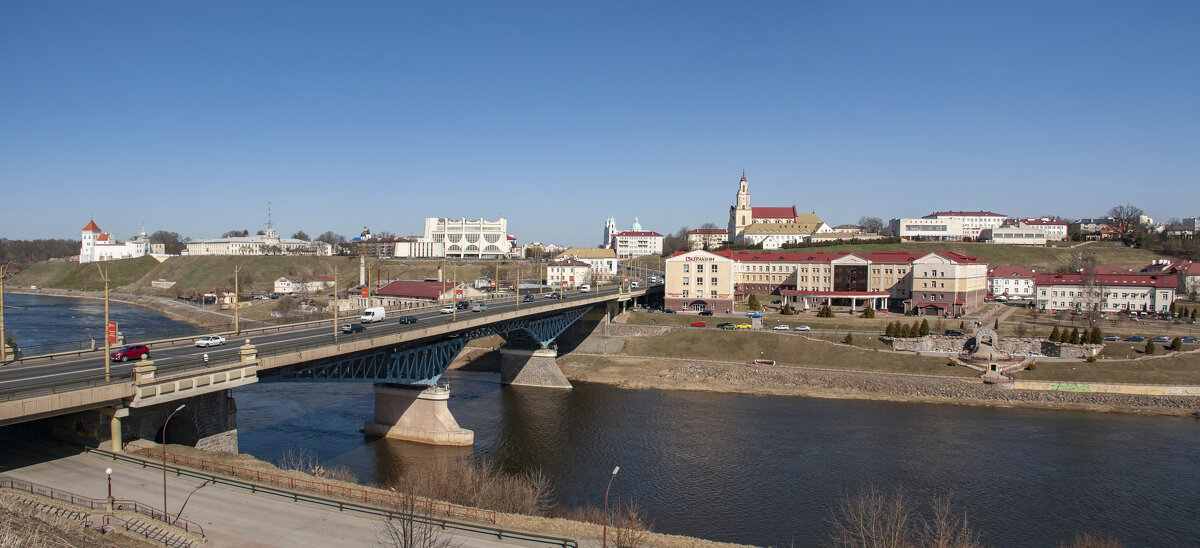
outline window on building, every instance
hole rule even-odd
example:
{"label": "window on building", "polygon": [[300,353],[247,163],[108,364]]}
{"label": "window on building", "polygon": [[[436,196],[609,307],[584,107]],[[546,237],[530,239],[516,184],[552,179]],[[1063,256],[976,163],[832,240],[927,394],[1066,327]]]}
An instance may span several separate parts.
{"label": "window on building", "polygon": [[682,277],[682,285],[689,285],[689,282],[690,278],[688,277]]}
{"label": "window on building", "polygon": [[684,298],[688,298],[689,296],[689,291],[687,290],[682,290],[682,297]]}
{"label": "window on building", "polygon": [[696,272],[698,273],[702,273],[704,270],[704,265],[702,264],[697,264]]}
{"label": "window on building", "polygon": [[685,273],[689,272],[690,270],[690,265],[685,263],[685,264],[682,265],[683,269],[682,271]]}
{"label": "window on building", "polygon": [[716,285],[718,284],[718,280],[717,277],[712,277],[710,280],[710,284],[715,286]]}

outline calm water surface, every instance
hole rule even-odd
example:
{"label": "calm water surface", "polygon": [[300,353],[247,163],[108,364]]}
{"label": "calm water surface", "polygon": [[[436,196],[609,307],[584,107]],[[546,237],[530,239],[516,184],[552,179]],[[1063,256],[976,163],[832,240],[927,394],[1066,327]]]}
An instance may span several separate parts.
{"label": "calm water surface", "polygon": [[[579,382],[572,391],[502,386],[494,374],[451,372],[451,410],[462,427],[476,431],[475,453],[492,458],[509,471],[544,470],[553,478],[561,505],[601,505],[608,475],[614,465],[622,466],[613,488],[623,497],[633,497],[648,510],[657,531],[759,545],[812,545],[824,538],[830,505],[847,491],[872,483],[923,498],[936,491],[950,491],[989,544],[999,546],[1053,545],[1080,532],[1115,536],[1130,546],[1193,546],[1200,542],[1200,421],[1195,419],[896,403],[625,389]],[[241,451],[274,460],[288,447],[304,447],[326,462],[348,466],[364,482],[385,482],[398,468],[418,460],[462,454],[462,449],[435,448],[389,440],[366,440],[358,431],[374,411],[371,385],[263,383],[236,390]]]}
{"label": "calm water surface", "polygon": [[[1183,418],[701,393],[679,391],[629,390],[580,382],[572,391],[501,386],[496,374],[451,372],[444,377],[452,383],[450,407],[459,424],[476,432],[475,448],[437,448],[389,440],[365,440],[359,431],[373,413],[373,388],[367,383],[261,383],[236,390],[240,449],[268,461],[278,458],[286,448],[305,448],[329,463],[347,466],[364,482],[386,482],[398,469],[421,460],[473,453],[491,458],[511,472],[543,469],[553,479],[560,505],[600,505],[612,466],[622,466],[612,489],[622,497],[635,497],[654,519],[656,531],[760,545],[813,545],[824,537],[830,505],[848,491],[872,483],[923,498],[936,491],[950,491],[990,546],[1052,546],[1081,532],[1115,536],[1130,546],[1200,546],[1200,419]],[[103,309],[101,301],[8,294],[5,303],[27,308],[5,310],[6,325],[20,332],[22,345],[100,337]],[[111,313],[127,335],[188,328],[154,312],[114,302]]]}

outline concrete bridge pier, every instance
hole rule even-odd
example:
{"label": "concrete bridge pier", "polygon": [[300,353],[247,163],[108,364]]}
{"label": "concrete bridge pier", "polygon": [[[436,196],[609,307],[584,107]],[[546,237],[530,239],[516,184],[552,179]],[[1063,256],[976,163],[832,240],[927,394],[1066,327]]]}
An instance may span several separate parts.
{"label": "concrete bridge pier", "polygon": [[556,360],[558,351],[556,347],[546,348],[527,349],[516,347],[502,346],[500,350],[501,358],[501,383],[507,385],[533,386],[559,388],[573,388],[559,367]]}
{"label": "concrete bridge pier", "polygon": [[434,445],[459,446],[472,446],[474,437],[473,431],[461,428],[448,409],[449,388],[440,386],[405,385],[378,383],[374,385],[375,399],[375,420],[364,423],[364,433],[369,436],[384,437]]}

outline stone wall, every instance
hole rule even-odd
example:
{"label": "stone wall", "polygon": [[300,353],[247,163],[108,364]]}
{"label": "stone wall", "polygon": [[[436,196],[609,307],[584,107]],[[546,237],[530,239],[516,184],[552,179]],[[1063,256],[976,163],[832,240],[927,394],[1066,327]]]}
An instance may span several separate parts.
{"label": "stone wall", "polygon": [[[1099,353],[1104,345],[1076,345],[1050,342],[1044,338],[1027,337],[1023,338],[1013,337],[1001,337],[996,350],[1004,353],[1022,356],[1040,356],[1066,358],[1082,358]],[[964,336],[931,335],[919,338],[893,338],[881,337],[881,341],[898,351],[950,353],[967,352],[968,344],[974,337]]]}

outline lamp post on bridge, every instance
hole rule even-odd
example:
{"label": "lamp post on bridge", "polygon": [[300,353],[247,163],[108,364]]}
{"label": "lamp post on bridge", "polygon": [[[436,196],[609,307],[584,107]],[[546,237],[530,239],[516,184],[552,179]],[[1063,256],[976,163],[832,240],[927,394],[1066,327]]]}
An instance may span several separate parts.
{"label": "lamp post on bridge", "polygon": [[105,343],[104,354],[104,359],[105,383],[110,382],[111,360],[111,343],[114,342],[110,334],[109,280],[108,269],[101,269],[99,262],[95,263],[95,266],[103,278],[104,284],[104,339]]}
{"label": "lamp post on bridge", "polygon": [[112,492],[112,468],[106,468],[105,472],[107,479],[107,512],[112,515],[114,508]]}
{"label": "lamp post on bridge", "polygon": [[[3,294],[4,280],[11,265],[12,261],[0,266],[0,364],[6,363],[7,359],[8,346],[5,332],[4,321],[4,299]],[[16,357],[14,349],[14,358]]]}

